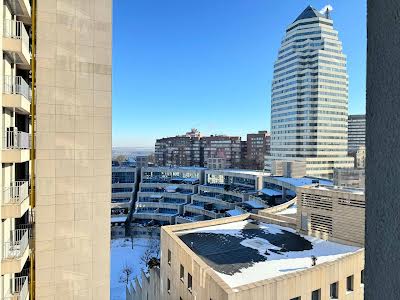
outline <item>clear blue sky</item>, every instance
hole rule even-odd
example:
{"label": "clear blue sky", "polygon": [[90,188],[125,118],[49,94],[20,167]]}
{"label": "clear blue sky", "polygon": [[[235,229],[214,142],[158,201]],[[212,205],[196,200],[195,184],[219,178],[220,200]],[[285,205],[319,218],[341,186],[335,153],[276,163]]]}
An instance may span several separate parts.
{"label": "clear blue sky", "polygon": [[366,0],[335,1],[271,0],[115,0],[113,7],[113,146],[153,146],[156,138],[181,134],[193,127],[197,128],[204,134],[224,134],[244,136],[248,133],[270,128],[270,94],[273,66],[286,27],[309,5],[319,9],[329,4],[333,6],[332,18],[343,44],[344,52],[348,57],[349,85],[349,113],[365,113],[366,35]]}

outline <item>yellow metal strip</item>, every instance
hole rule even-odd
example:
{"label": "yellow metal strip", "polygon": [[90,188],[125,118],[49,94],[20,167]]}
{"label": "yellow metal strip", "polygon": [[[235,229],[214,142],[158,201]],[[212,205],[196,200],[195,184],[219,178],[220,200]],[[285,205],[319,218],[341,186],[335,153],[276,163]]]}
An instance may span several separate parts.
{"label": "yellow metal strip", "polygon": [[[32,0],[32,7],[31,11],[32,23],[32,58],[31,62],[32,74],[32,90],[31,113],[31,124],[32,132],[30,157],[31,161],[31,178],[30,201],[31,209],[34,210],[36,201],[35,196],[35,157],[36,159],[35,150],[35,141],[36,119],[36,4],[36,0]],[[31,250],[30,259],[30,284],[29,288],[30,292],[30,299],[33,300],[35,299],[35,245],[34,247],[35,242],[32,242],[33,246]],[[35,231],[34,230],[35,225],[33,222],[31,230]],[[35,222],[34,217],[31,221]],[[32,237],[35,238],[35,233]]]}

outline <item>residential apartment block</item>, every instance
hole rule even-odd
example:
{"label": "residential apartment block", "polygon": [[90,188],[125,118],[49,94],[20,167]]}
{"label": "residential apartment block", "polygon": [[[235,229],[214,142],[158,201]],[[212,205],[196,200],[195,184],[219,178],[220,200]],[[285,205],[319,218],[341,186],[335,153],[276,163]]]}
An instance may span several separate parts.
{"label": "residential apartment block", "polygon": [[16,299],[27,300],[33,294],[29,292],[34,285],[30,284],[35,273],[34,250],[35,246],[32,242],[33,233],[34,199],[31,188],[32,164],[31,156],[32,142],[32,85],[30,76],[32,68],[31,57],[31,46],[32,42],[29,35],[32,25],[32,13],[29,1],[1,1],[2,47],[2,66],[0,74],[1,82],[1,93],[0,100],[2,104],[1,125],[0,135],[1,139],[1,148],[0,159],[2,164],[1,179],[2,187],[0,212],[2,221],[0,230],[1,256],[0,270],[1,274],[0,291],[0,299]]}
{"label": "residential apartment block", "polygon": [[282,41],[274,68],[272,88],[271,113],[271,154],[266,157],[266,170],[270,172],[272,160],[302,160],[306,162],[307,176],[332,178],[334,168],[340,168],[353,167],[353,158],[347,156],[348,120],[348,81],[346,57],[342,51],[342,44],[328,14],[322,14],[310,6],[305,9],[287,29],[286,34]]}
{"label": "residential apartment block", "polygon": [[203,162],[201,154],[201,146],[200,133],[192,131],[182,136],[169,137],[156,140],[155,149],[155,164],[158,166],[184,166],[188,167],[192,166],[196,166],[198,167],[203,166]]}
{"label": "residential apartment block", "polygon": [[247,133],[246,150],[246,159],[248,164],[247,168],[252,169],[259,170],[263,170],[264,166],[264,161],[265,157],[270,151],[270,134],[266,131],[259,131],[258,133],[248,134]]}

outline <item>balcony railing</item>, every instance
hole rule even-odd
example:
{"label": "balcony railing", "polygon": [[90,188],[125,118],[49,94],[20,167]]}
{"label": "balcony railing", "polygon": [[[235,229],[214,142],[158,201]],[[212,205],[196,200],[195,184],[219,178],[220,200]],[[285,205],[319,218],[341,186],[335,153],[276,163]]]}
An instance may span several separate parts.
{"label": "balcony railing", "polygon": [[22,49],[23,51],[27,51],[29,54],[29,37],[24,25],[23,22],[15,20],[10,20],[6,19],[4,20],[3,31],[3,36],[7,38],[18,39],[22,40]]}
{"label": "balcony railing", "polygon": [[6,296],[1,299],[8,300],[26,300],[28,295],[28,276],[24,276],[20,277],[10,278],[10,290],[6,295],[8,296]]}
{"label": "balcony railing", "polygon": [[28,181],[16,181],[11,183],[12,184],[8,187],[4,187],[3,192],[3,204],[16,204],[20,203],[28,197]]}
{"label": "balcony railing", "polygon": [[17,259],[23,256],[24,253],[28,246],[29,238],[29,234],[28,229],[16,229],[11,231],[10,237],[9,241],[3,243],[3,253],[2,258],[3,260],[8,259]]}
{"label": "balcony railing", "polygon": [[15,76],[5,75],[4,78],[4,82],[3,93],[5,94],[9,94],[14,95],[12,94],[20,95],[24,96],[26,99],[31,100],[31,90],[27,82],[20,76]]}
{"label": "balcony railing", "polygon": [[3,149],[30,149],[30,137],[29,133],[18,131],[17,128],[9,128],[5,133],[4,138]]}

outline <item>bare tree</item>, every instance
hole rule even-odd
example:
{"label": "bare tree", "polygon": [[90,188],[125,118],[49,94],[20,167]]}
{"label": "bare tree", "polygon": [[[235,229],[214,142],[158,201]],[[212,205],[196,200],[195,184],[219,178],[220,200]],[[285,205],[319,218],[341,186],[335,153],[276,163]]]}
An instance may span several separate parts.
{"label": "bare tree", "polygon": [[120,283],[125,283],[123,284],[128,285],[131,276],[133,272],[133,267],[127,264],[129,263],[125,262],[121,270],[121,274],[119,280]]}
{"label": "bare tree", "polygon": [[119,155],[115,157],[114,160],[118,162],[120,164],[126,161],[127,161],[127,156],[125,155]]}
{"label": "bare tree", "polygon": [[152,256],[153,258],[153,249],[150,248],[152,247],[147,247],[145,251],[141,257],[140,258],[140,259],[143,264],[143,265],[147,266],[148,263],[151,258]]}
{"label": "bare tree", "polygon": [[149,262],[153,259],[159,260],[160,256],[160,244],[159,240],[154,238],[150,238],[148,241],[148,244],[146,249],[142,256],[141,255],[140,260],[145,267],[148,272],[150,265]]}

